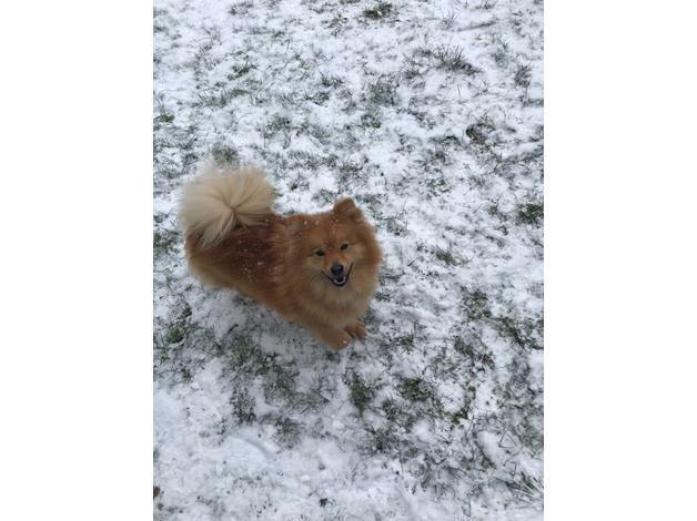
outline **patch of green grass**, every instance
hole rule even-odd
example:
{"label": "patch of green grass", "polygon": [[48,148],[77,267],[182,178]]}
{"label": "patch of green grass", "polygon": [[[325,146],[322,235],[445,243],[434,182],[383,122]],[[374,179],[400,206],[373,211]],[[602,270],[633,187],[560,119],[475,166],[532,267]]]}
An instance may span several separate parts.
{"label": "patch of green grass", "polygon": [[390,76],[386,76],[380,78],[374,82],[368,84],[367,88],[368,94],[368,100],[371,104],[394,106],[397,102],[397,85],[395,80]]}
{"label": "patch of green grass", "polygon": [[440,381],[452,380],[450,381],[459,381],[462,360],[446,345],[439,346],[434,350],[436,353],[428,364],[427,372]]}
{"label": "patch of green grass", "polygon": [[[423,378],[419,377],[413,377],[409,378],[402,378],[395,387],[399,395],[404,401],[401,405],[404,413],[397,413],[394,419],[408,431],[418,419],[428,418],[432,419],[443,418],[445,414],[442,402],[438,396],[435,387]],[[386,414],[390,412],[388,408]]]}
{"label": "patch of green grass", "polygon": [[288,165],[293,168],[300,168],[303,170],[314,170],[325,165],[330,167],[330,162],[329,158],[301,150],[293,150],[288,153],[286,157],[290,160]]}
{"label": "patch of green grass", "polygon": [[363,127],[374,128],[380,128],[382,124],[381,120],[378,114],[371,111],[372,112],[367,112],[361,115],[361,124]]}
{"label": "patch of green grass", "polygon": [[255,410],[255,404],[254,400],[246,389],[243,387],[236,390],[230,401],[232,408],[233,414],[237,419],[242,424],[255,422],[256,418]]}
{"label": "patch of green grass", "polygon": [[335,15],[328,23],[327,21],[327,27],[332,30],[332,35],[337,35],[339,32],[348,21],[348,19],[340,13]]}
{"label": "patch of green grass", "polygon": [[299,189],[303,190],[307,190],[309,188],[309,184],[307,180],[307,179],[297,176],[289,186],[290,191],[300,190]]}
{"label": "patch of green grass", "polygon": [[465,131],[466,136],[476,145],[486,145],[490,135],[495,129],[494,125],[486,118],[483,118],[468,126]]}
{"label": "patch of green grass", "polygon": [[330,99],[331,95],[330,91],[324,90],[317,90],[311,93],[307,93],[305,96],[305,99],[317,105],[322,105]]}
{"label": "patch of green grass", "polygon": [[375,396],[376,389],[368,384],[360,375],[353,373],[347,384],[350,390],[350,397],[351,401],[358,410],[361,415],[362,415],[367,406],[371,403]]}
{"label": "patch of green grass", "polygon": [[377,428],[371,426],[367,428],[370,438],[367,444],[366,444],[370,452],[384,454],[391,453],[397,450],[400,445],[400,441],[392,429],[388,426]]}
{"label": "patch of green grass", "polygon": [[445,15],[441,18],[441,23],[444,29],[451,29],[453,26],[456,19],[456,15],[453,11],[451,14]]}
{"label": "patch of green grass", "polygon": [[469,402],[467,402],[457,410],[450,414],[450,420],[452,424],[452,427],[456,426],[463,420],[469,419],[470,411],[471,406]]}
{"label": "patch of green grass", "polygon": [[384,224],[387,230],[391,233],[396,236],[403,236],[406,234],[407,228],[402,216],[390,216],[384,218]]}
{"label": "patch of green grass", "polygon": [[166,254],[171,252],[175,245],[178,244],[181,239],[180,233],[178,231],[165,229],[159,227],[154,230],[153,239],[153,248],[155,257]]}
{"label": "patch of green grass", "polygon": [[301,433],[301,427],[299,423],[287,417],[280,416],[273,422],[276,429],[275,438],[278,442],[287,448],[291,448],[298,443]]}
{"label": "patch of green grass", "polygon": [[296,397],[296,388],[295,377],[298,373],[277,363],[275,355],[266,355],[259,373],[265,377],[263,387],[266,398],[280,399],[292,403]]}
{"label": "patch of green grass", "polygon": [[443,167],[451,162],[448,151],[439,145],[432,148],[428,148],[424,150],[421,156],[415,163],[422,172],[434,174],[426,180],[426,185],[434,192],[441,193],[450,189],[450,185],[443,174]]}
{"label": "patch of green grass", "polygon": [[186,334],[186,328],[183,324],[179,323],[174,323],[169,326],[166,332],[165,337],[165,342],[170,345],[179,343],[183,340]]}
{"label": "patch of green grass", "polygon": [[190,318],[192,313],[192,311],[189,305],[185,303],[178,315],[171,320],[167,325],[163,339],[165,343],[165,348],[174,345],[178,344],[184,340],[191,328]]}
{"label": "patch of green grass", "polygon": [[378,20],[384,18],[393,13],[394,9],[392,4],[388,2],[379,2],[371,7],[364,10],[363,12],[363,16],[369,19],[374,20]]}
{"label": "patch of green grass", "polygon": [[544,216],[544,209],[543,204],[533,203],[528,203],[526,204],[519,205],[516,211],[516,219],[518,223],[536,225],[540,223]]}
{"label": "patch of green grass", "polygon": [[410,334],[401,336],[394,338],[393,343],[408,352],[410,352],[414,349],[415,345],[415,332]]}
{"label": "patch of green grass", "polygon": [[246,0],[234,4],[228,9],[228,13],[234,16],[237,15],[244,15],[248,13],[250,9],[254,8],[254,2],[251,0]]}
{"label": "patch of green grass", "polygon": [[287,117],[279,114],[275,114],[272,118],[265,126],[263,131],[264,137],[270,137],[274,135],[279,132],[286,132],[290,130],[292,125],[291,120]]}
{"label": "patch of green grass", "polygon": [[312,199],[320,202],[320,204],[325,205],[331,203],[335,201],[338,195],[336,192],[323,188],[316,192],[312,198]]}
{"label": "patch of green grass", "polygon": [[543,349],[542,343],[543,319],[536,320],[526,319],[517,320],[509,316],[500,316],[493,319],[493,323],[494,327],[501,337],[510,338],[514,344],[524,349],[540,350]]}
{"label": "patch of green grass", "polygon": [[479,373],[485,372],[495,368],[495,362],[489,350],[478,337],[471,337],[466,340],[459,336],[454,339],[454,350],[462,355],[465,360],[465,366],[468,370],[471,377]]}
{"label": "patch of green grass", "polygon": [[320,83],[323,87],[328,88],[335,88],[343,84],[343,80],[339,77],[334,75],[328,75],[320,72]]}
{"label": "patch of green grass", "polygon": [[411,402],[424,402],[434,398],[434,393],[432,388],[422,379],[418,377],[414,378],[408,378],[403,380],[398,386],[398,391],[403,398]]}
{"label": "patch of green grass", "polygon": [[531,78],[531,67],[528,65],[519,65],[514,76],[514,83],[518,86],[524,88],[529,87]]}
{"label": "patch of green grass", "polygon": [[478,68],[474,66],[465,58],[464,51],[460,46],[442,46],[433,51],[433,57],[435,58],[438,67],[449,71],[465,73],[465,75],[470,76],[482,72]]}
{"label": "patch of green grass", "polygon": [[233,88],[228,91],[230,98],[234,98],[246,95],[251,95],[252,91],[247,89],[234,87],[236,88]]}
{"label": "patch of green grass", "polygon": [[444,135],[431,138],[431,141],[442,147],[453,146],[461,146],[462,144],[461,140],[453,134],[446,134]]}
{"label": "patch of green grass", "polygon": [[[292,169],[298,168],[305,171],[308,170],[315,170],[323,166],[329,168],[335,168],[338,158],[335,154],[320,155],[302,150],[291,150],[286,156],[287,162],[286,167]],[[306,186],[307,184],[306,180],[302,177],[297,180],[299,185]]]}
{"label": "patch of green grass", "polygon": [[424,72],[419,63],[414,60],[407,59],[404,67],[401,71],[401,74],[405,79],[410,81],[423,76]]}
{"label": "patch of green grass", "polygon": [[156,122],[161,123],[170,123],[174,121],[175,120],[175,116],[174,114],[169,112],[163,111],[155,118]]}
{"label": "patch of green grass", "polygon": [[342,162],[338,168],[338,180],[340,184],[345,184],[357,180],[360,176],[363,169],[364,163]]}
{"label": "patch of green grass", "polygon": [[493,202],[488,205],[486,210],[488,214],[493,217],[497,217],[499,220],[506,221],[508,216],[500,210],[498,202]]}
{"label": "patch of green grass", "polygon": [[391,422],[395,422],[401,415],[403,410],[395,400],[391,399],[387,399],[382,402],[381,407],[386,419]]}
{"label": "patch of green grass", "polygon": [[495,367],[495,361],[489,353],[485,352],[481,352],[477,357],[474,362],[477,369],[477,371],[489,370],[493,370]]}
{"label": "patch of green grass", "polygon": [[473,5],[474,9],[486,10],[490,10],[494,8],[498,3],[498,0],[482,0],[480,3],[474,6]]}
{"label": "patch of green grass", "polygon": [[491,318],[492,314],[488,302],[488,296],[482,290],[478,289],[471,291],[464,289],[463,292],[463,304],[468,320],[478,320]]}
{"label": "patch of green grass", "polygon": [[257,377],[261,377],[265,399],[270,402],[280,401],[294,409],[304,409],[316,407],[322,400],[321,396],[310,393],[304,393],[296,391],[296,379],[298,371],[294,363],[282,364],[278,359],[278,353],[265,353],[258,343],[254,341],[250,332],[240,331],[233,331],[224,343],[226,347],[220,350],[220,354],[226,357],[229,369],[244,381],[248,381]]}
{"label": "patch of green grass", "polygon": [[193,377],[191,370],[187,367],[181,367],[178,372],[182,382],[186,383],[190,383],[192,381]]}
{"label": "patch of green grass", "polygon": [[496,50],[493,55],[494,60],[498,66],[503,68],[507,67],[510,61],[511,57],[509,43],[499,37],[495,37],[496,46]]}
{"label": "patch of green grass", "polygon": [[392,298],[392,294],[386,291],[382,290],[378,290],[373,297],[377,300],[382,302],[386,302],[390,300]]}
{"label": "patch of green grass", "polygon": [[457,265],[461,263],[461,261],[458,257],[454,255],[450,249],[446,250],[441,248],[437,248],[435,252],[435,257],[440,261],[447,265],[452,266]]}
{"label": "patch of green grass", "polygon": [[198,94],[199,104],[213,108],[225,108],[233,98],[239,95],[239,90],[231,90],[225,87],[219,87],[208,92]]}
{"label": "patch of green grass", "polygon": [[[328,129],[309,119],[306,119],[298,126],[297,133],[309,135],[316,139],[321,145],[328,145],[330,141],[331,130]],[[338,157],[334,154],[330,154],[323,157],[328,158],[332,158],[332,164],[335,164]]]}
{"label": "patch of green grass", "polygon": [[518,489],[522,492],[529,496],[533,496],[541,494],[543,489],[543,485],[542,481],[538,478],[529,475],[522,470],[519,474],[518,485]]}
{"label": "patch of green grass", "polygon": [[232,72],[227,75],[228,80],[236,79],[246,74],[255,68],[250,62],[245,60],[243,63],[233,65],[231,69]]}
{"label": "patch of green grass", "polygon": [[380,407],[384,414],[386,420],[392,423],[405,428],[405,430],[409,431],[417,420],[417,415],[393,399],[387,398],[381,403]]}
{"label": "patch of green grass", "polygon": [[434,197],[440,197],[447,193],[451,191],[453,187],[447,182],[446,176],[442,174],[431,178],[426,181],[426,185],[430,191],[430,195]]}
{"label": "patch of green grass", "polygon": [[254,376],[260,373],[264,363],[264,354],[248,333],[244,332],[234,332],[226,339],[225,344],[231,346],[225,352],[229,367],[235,372],[239,374],[246,374]]}
{"label": "patch of green grass", "polygon": [[232,147],[223,143],[217,143],[212,146],[211,153],[216,163],[220,165],[236,165],[239,160],[239,153]]}
{"label": "patch of green grass", "polygon": [[462,337],[459,336],[454,339],[454,349],[458,352],[467,357],[470,357],[474,355],[474,349],[471,343],[466,343]]}

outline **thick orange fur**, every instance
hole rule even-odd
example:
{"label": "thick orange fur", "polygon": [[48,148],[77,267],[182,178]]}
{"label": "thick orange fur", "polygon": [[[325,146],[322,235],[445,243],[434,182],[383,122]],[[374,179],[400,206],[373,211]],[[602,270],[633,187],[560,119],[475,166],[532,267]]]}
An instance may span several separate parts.
{"label": "thick orange fur", "polygon": [[[255,170],[220,170],[208,163],[201,176],[185,189],[182,210],[185,232],[185,245],[191,271],[209,285],[232,288],[277,311],[288,320],[304,325],[319,339],[335,349],[343,348],[355,337],[364,338],[365,329],[359,318],[367,311],[370,299],[376,290],[382,254],[372,227],[351,199],[343,199],[337,202],[331,211],[314,214],[298,214],[283,218],[269,209],[262,215],[257,208],[269,206],[270,188],[260,172]],[[332,266],[342,265],[348,274],[343,287],[333,283]],[[232,226],[211,225],[211,207],[221,208],[220,222],[234,222]],[[202,192],[213,199],[210,206],[205,207],[205,199],[195,197]],[[196,216],[203,203],[205,219]],[[254,209],[255,214],[245,215],[245,207]],[[249,178],[240,186],[240,175]],[[217,192],[216,184],[226,186]],[[255,198],[263,199],[260,204],[255,204]],[[241,189],[250,192],[240,196]]]}

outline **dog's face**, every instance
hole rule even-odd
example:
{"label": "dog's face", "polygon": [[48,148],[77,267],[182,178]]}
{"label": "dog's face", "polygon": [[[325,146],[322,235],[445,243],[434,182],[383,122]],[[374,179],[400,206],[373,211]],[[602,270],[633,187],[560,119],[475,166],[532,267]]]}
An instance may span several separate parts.
{"label": "dog's face", "polygon": [[329,288],[339,291],[345,288],[361,289],[370,280],[374,279],[381,259],[381,252],[374,235],[372,226],[365,220],[361,211],[355,205],[351,199],[343,199],[335,204],[331,212],[310,217],[302,223],[302,232],[297,235],[299,242],[295,249],[299,262],[311,283],[321,288]]}

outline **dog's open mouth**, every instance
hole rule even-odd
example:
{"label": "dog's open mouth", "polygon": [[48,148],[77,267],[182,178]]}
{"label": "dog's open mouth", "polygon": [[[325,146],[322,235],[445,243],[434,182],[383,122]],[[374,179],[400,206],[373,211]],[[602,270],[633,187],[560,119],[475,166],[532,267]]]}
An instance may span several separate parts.
{"label": "dog's open mouth", "polygon": [[340,276],[329,275],[324,273],[327,278],[332,282],[332,284],[338,287],[342,287],[347,284],[352,270],[353,265],[352,263],[348,270]]}

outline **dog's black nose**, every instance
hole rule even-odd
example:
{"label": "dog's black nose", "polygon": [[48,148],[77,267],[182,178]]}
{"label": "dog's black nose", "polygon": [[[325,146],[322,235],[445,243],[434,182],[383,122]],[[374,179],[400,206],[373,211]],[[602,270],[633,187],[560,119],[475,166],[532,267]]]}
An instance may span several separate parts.
{"label": "dog's black nose", "polygon": [[339,277],[343,274],[344,268],[340,263],[334,263],[331,267],[331,273],[335,276]]}

